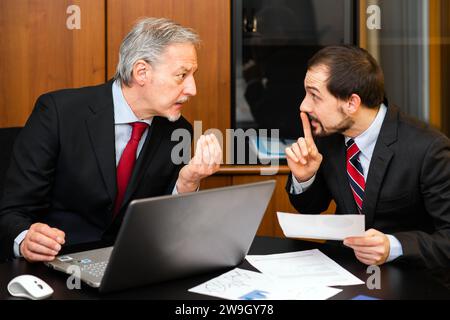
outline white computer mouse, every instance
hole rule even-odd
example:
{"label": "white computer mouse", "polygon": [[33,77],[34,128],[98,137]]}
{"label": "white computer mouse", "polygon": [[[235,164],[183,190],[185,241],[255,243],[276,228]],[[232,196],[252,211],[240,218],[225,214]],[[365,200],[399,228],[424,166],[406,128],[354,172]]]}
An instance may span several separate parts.
{"label": "white computer mouse", "polygon": [[35,276],[31,275],[22,275],[12,279],[8,284],[7,288],[10,294],[16,297],[21,297],[36,300],[46,299],[52,295],[54,291],[47,283]]}

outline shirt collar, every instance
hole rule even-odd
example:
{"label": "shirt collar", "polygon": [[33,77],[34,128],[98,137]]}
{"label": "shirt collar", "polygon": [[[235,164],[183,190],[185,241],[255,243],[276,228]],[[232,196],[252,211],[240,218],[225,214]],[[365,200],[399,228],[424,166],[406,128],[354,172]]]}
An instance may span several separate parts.
{"label": "shirt collar", "polygon": [[115,80],[112,86],[112,90],[114,110],[114,118],[115,124],[126,124],[136,122],[145,122],[150,126],[152,122],[153,118],[144,120],[139,119],[134,113],[131,108],[126,101],[122,91],[121,84],[119,80]]}
{"label": "shirt collar", "polygon": [[[373,153],[374,148],[386,114],[387,112],[387,107],[382,103],[379,109],[377,115],[371,125],[362,133],[358,136],[354,138],[354,140],[359,149],[366,157],[370,158]],[[349,137],[345,137],[345,144],[352,138]]]}

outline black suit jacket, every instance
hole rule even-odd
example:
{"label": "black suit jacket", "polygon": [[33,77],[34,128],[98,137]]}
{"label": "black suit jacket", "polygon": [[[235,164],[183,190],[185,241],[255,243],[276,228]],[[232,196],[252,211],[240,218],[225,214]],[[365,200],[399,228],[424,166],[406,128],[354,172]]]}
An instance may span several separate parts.
{"label": "black suit jacket", "polygon": [[135,165],[120,213],[116,219],[112,220],[112,213],[116,191],[116,178],[114,117],[112,93],[112,81],[98,86],[64,90],[48,93],[39,97],[31,115],[16,141],[4,188],[4,193],[0,205],[0,248],[3,256],[9,257],[13,256],[13,241],[20,232],[27,229],[35,222],[43,222],[66,232],[66,243],[70,244],[101,240],[104,236],[115,237],[128,204],[133,199],[171,194],[182,166],[174,164],[171,159],[172,148],[180,141],[171,141],[172,132],[181,127],[192,133],[192,126],[183,118],[171,123],[166,118],[154,117],[144,144]]}
{"label": "black suit jacket", "polygon": [[[362,211],[365,216],[366,229],[373,228],[385,233],[394,235],[402,244],[403,256],[398,261],[412,262],[429,267],[450,267],[450,143],[447,137],[429,128],[423,123],[408,117],[393,106],[388,108],[372,157],[367,179]],[[314,214],[326,211],[332,198],[337,204],[336,214],[357,214],[357,208],[349,186],[346,170],[346,151],[344,137],[338,133],[327,137],[318,138],[316,142],[319,150],[323,156],[323,161],[312,186],[305,192],[299,195],[289,195],[291,203],[302,214]],[[288,194],[292,183],[292,175],[287,184]]]}

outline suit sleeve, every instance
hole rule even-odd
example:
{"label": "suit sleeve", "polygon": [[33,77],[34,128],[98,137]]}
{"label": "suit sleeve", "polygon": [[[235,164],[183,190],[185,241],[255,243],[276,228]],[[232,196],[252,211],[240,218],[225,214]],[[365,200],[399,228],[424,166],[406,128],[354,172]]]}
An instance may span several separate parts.
{"label": "suit sleeve", "polygon": [[447,137],[441,136],[430,145],[425,155],[420,175],[421,185],[421,192],[423,196],[426,210],[433,220],[435,231],[432,235],[425,232],[419,231],[393,233],[400,242],[402,246],[403,256],[398,260],[413,261],[420,265],[430,268],[450,267],[450,143]]}
{"label": "suit sleeve", "polygon": [[9,167],[6,176],[3,195],[0,205],[0,250],[2,257],[9,258],[13,256],[13,242],[19,233],[28,229],[35,222],[39,213],[48,209],[50,205],[49,201],[55,170],[55,164],[59,150],[58,127],[58,118],[54,102],[50,93],[42,96],[37,100],[34,109],[25,126],[21,131],[15,142]]}
{"label": "suit sleeve", "polygon": [[286,189],[291,203],[298,212],[304,214],[319,214],[327,209],[331,201],[331,196],[327,186],[323,178],[323,174],[320,168],[316,175],[316,178],[311,186],[304,192],[300,194],[295,195],[290,193],[292,182],[292,174],[290,174],[287,182]]}

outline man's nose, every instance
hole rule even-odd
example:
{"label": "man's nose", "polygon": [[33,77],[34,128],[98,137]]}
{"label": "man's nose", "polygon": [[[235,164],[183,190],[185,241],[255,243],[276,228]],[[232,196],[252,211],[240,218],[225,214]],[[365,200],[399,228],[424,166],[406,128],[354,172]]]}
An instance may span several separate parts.
{"label": "man's nose", "polygon": [[309,107],[305,97],[305,99],[302,102],[300,106],[300,111],[303,112],[307,112],[305,113],[311,112],[311,108]]}
{"label": "man's nose", "polygon": [[196,85],[195,80],[193,76],[191,76],[187,79],[186,80],[185,84],[184,93],[185,95],[194,96],[196,95]]}

